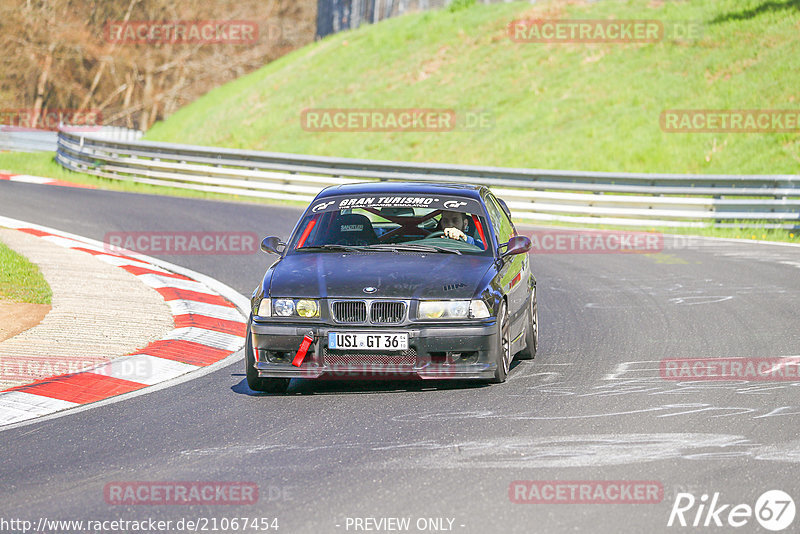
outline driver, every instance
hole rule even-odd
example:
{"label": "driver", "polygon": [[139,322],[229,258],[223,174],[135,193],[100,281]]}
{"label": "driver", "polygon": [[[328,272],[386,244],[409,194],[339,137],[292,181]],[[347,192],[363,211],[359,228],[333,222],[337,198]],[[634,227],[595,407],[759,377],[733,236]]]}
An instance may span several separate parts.
{"label": "driver", "polygon": [[465,241],[469,244],[483,248],[483,244],[465,233],[468,227],[469,222],[469,218],[466,213],[451,211],[443,211],[439,223],[439,229],[444,232],[443,238]]}

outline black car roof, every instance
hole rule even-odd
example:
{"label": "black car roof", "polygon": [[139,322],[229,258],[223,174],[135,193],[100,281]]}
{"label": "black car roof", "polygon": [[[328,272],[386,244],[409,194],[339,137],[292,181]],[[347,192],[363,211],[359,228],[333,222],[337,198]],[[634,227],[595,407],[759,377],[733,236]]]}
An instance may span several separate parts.
{"label": "black car roof", "polygon": [[376,194],[401,194],[405,195],[414,194],[422,195],[431,194],[461,196],[475,199],[481,201],[480,193],[485,186],[455,183],[427,182],[394,182],[385,181],[381,182],[366,182],[345,184],[327,187],[318,194],[317,198],[323,198],[341,195]]}

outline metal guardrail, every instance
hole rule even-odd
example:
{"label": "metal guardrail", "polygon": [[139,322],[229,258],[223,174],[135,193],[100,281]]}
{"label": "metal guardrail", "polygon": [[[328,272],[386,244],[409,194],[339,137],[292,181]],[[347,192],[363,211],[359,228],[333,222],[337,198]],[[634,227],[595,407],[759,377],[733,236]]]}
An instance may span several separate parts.
{"label": "metal guardrail", "polygon": [[57,143],[57,133],[52,131],[11,129],[11,128],[0,126],[0,150],[21,151],[26,152],[55,151]]}
{"label": "metal guardrail", "polygon": [[560,171],[353,159],[265,152],[164,143],[105,139],[93,134],[62,131],[58,134],[57,161],[66,168],[106,178],[204,191],[283,200],[309,201],[325,186],[361,181],[399,180],[469,183],[486,185],[507,202],[515,217],[537,221],[636,226],[691,226],[800,228],[800,175],[693,175]]}
{"label": "metal guardrail", "polygon": [[[53,152],[57,151],[58,132],[46,130],[32,129],[24,129],[16,127],[0,126],[0,150],[5,150],[27,152]],[[139,140],[143,135],[142,131],[119,127],[103,126],[92,130],[92,135],[102,139],[127,140]]]}

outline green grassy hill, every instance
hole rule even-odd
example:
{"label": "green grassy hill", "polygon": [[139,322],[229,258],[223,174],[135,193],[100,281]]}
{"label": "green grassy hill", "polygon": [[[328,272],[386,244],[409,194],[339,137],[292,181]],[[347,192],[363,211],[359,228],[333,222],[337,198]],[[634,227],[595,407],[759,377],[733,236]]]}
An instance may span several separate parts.
{"label": "green grassy hill", "polygon": [[[447,10],[404,16],[329,37],[286,56],[245,77],[214,90],[151,129],[146,139],[285,152],[398,160],[608,171],[730,173],[796,173],[800,171],[800,136],[796,133],[665,133],[659,125],[659,114],[666,109],[800,109],[800,11],[796,0],[700,0],[689,2],[650,0],[568,2],[552,0],[532,5],[527,3],[476,5],[452,12]],[[518,43],[509,39],[507,25],[516,18],[577,19],[659,19],[669,28],[677,21],[691,21],[702,35],[693,40],[668,38],[652,44]],[[309,132],[300,127],[303,108],[424,108],[454,108],[458,114],[482,109],[492,118],[492,127],[444,132]]]}

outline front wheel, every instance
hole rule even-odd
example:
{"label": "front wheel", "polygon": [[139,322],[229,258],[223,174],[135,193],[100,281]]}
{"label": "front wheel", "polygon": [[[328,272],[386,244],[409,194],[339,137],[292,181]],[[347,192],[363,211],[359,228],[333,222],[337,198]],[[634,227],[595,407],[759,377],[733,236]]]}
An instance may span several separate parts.
{"label": "front wheel", "polygon": [[258,372],[255,366],[255,357],[252,345],[252,336],[248,325],[247,334],[247,338],[245,348],[246,376],[248,386],[252,391],[271,393],[286,393],[289,385],[290,379],[286,378],[263,378],[258,376]]}
{"label": "front wheel", "polygon": [[489,381],[492,383],[502,383],[506,381],[510,366],[512,357],[511,353],[510,330],[506,302],[501,302],[497,317],[498,333],[498,340],[495,376]]}
{"label": "front wheel", "polygon": [[538,311],[535,286],[530,299],[531,304],[528,309],[528,322],[526,326],[526,332],[525,336],[526,344],[526,348],[518,353],[518,359],[523,360],[529,360],[535,358],[538,345]]}

